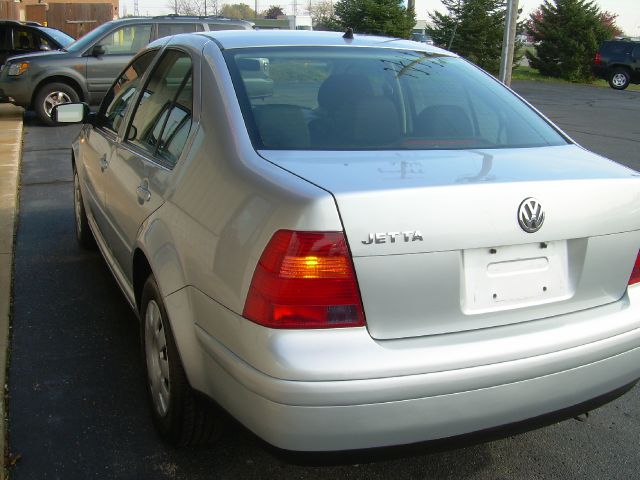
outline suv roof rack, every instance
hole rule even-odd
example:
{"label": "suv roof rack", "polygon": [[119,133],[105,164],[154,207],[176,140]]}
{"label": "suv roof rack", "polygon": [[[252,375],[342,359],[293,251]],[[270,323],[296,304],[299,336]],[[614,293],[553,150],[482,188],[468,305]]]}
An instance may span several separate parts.
{"label": "suv roof rack", "polygon": [[170,14],[160,15],[151,17],[155,19],[167,18],[174,19],[178,18],[193,19],[211,19],[229,21],[247,21],[242,19],[222,16],[220,15],[185,15],[175,14]]}

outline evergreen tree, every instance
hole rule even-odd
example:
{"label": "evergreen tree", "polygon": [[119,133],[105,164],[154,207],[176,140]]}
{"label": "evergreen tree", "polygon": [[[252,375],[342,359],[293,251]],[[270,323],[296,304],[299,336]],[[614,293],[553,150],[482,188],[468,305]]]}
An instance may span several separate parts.
{"label": "evergreen tree", "polygon": [[530,16],[528,31],[536,43],[536,53],[527,52],[527,57],[532,67],[536,69],[543,75],[563,78],[570,81],[584,81],[591,77],[590,65],[600,43],[613,36],[616,27],[615,22],[602,13],[594,2],[586,0],[545,0],[541,7]]}
{"label": "evergreen tree", "polygon": [[339,23],[343,29],[352,27],[354,32],[389,36],[403,38],[409,38],[416,21],[413,9],[404,8],[403,0],[339,0],[335,5],[335,14]]}
{"label": "evergreen tree", "polygon": [[429,13],[433,26],[427,29],[435,43],[451,50],[466,58],[492,73],[498,73],[499,67],[505,22],[506,4],[504,0],[441,0],[448,13],[441,13],[437,11]]}
{"label": "evergreen tree", "polygon": [[268,19],[277,19],[279,15],[280,16],[284,15],[284,13],[281,7],[279,6],[275,6],[271,5],[264,13],[263,11],[263,18]]}

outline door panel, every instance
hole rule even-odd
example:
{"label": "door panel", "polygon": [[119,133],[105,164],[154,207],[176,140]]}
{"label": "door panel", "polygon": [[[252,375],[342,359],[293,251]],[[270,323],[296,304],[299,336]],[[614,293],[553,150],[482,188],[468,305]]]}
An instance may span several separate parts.
{"label": "door panel", "polygon": [[139,229],[146,218],[162,205],[164,197],[164,193],[171,172],[148,160],[138,152],[125,146],[120,145],[115,150],[106,181],[107,210],[109,219],[109,228],[106,234],[106,239],[111,248],[113,255],[129,280],[132,274],[132,255]]}
{"label": "door panel", "polygon": [[105,183],[106,205],[110,228],[106,235],[115,257],[127,277],[132,278],[132,251],[136,244],[137,235],[144,220],[162,205],[173,167],[181,154],[191,129],[191,117],[193,99],[192,88],[191,59],[187,54],[169,49],[159,59],[144,86],[143,91],[131,115],[128,127],[120,130],[124,139],[115,150]]}
{"label": "door panel", "polygon": [[108,169],[113,153],[116,138],[115,134],[104,129],[88,128],[82,150],[82,160],[84,168],[84,178],[82,178],[85,188],[85,200],[92,216],[93,216],[102,235],[107,229],[107,218],[105,212],[105,198],[104,185],[105,173]]}

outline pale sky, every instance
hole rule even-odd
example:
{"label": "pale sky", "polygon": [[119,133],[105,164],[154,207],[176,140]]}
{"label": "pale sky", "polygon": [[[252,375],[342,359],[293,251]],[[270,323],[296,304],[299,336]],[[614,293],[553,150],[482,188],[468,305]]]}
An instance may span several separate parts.
{"label": "pale sky", "polygon": [[[618,14],[617,24],[627,35],[640,36],[640,0],[596,0],[596,4],[603,10]],[[139,15],[159,15],[173,12],[167,5],[174,2],[170,0],[138,0]],[[308,0],[257,0],[258,10],[262,11],[267,9],[270,5],[279,5],[288,13],[292,13],[295,5],[299,14],[304,14]],[[427,19],[427,12],[437,10],[444,12],[444,8],[439,0],[415,0],[417,19]],[[541,4],[541,0],[519,0],[519,7],[523,9],[522,19]],[[134,0],[120,0],[120,15],[134,14]],[[256,0],[218,0],[218,4],[229,3],[248,3],[253,9]]]}

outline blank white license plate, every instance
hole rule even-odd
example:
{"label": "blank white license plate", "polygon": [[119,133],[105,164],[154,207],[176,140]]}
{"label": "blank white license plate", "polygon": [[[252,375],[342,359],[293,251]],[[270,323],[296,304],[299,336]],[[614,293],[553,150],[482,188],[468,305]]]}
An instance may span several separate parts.
{"label": "blank white license plate", "polygon": [[567,245],[566,241],[554,241],[530,244],[463,250],[464,282],[462,296],[462,308],[465,313],[473,314],[524,307],[566,299],[571,296],[572,290],[569,280]]}

